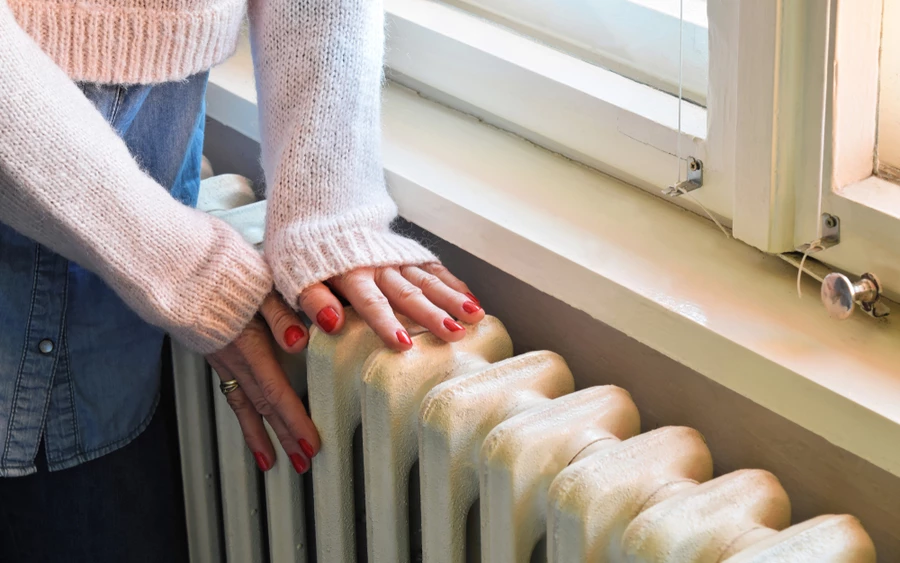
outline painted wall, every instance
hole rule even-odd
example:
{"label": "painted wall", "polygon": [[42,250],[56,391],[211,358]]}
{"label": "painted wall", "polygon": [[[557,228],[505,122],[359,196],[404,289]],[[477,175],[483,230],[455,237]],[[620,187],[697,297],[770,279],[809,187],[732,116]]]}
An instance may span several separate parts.
{"label": "painted wall", "polygon": [[[504,321],[515,344],[515,354],[544,349],[560,353],[569,363],[579,388],[592,385],[613,384],[629,390],[641,412],[643,431],[667,425],[683,425],[697,428],[707,440],[719,474],[742,468],[763,468],[778,476],[793,502],[793,521],[801,521],[823,513],[850,513],[859,517],[876,544],[880,561],[900,561],[900,479],[653,350],[585,314],[541,292],[456,247],[408,223],[399,222],[398,230],[426,242],[458,276],[465,279],[488,313]],[[258,145],[213,121],[208,124],[206,153],[217,173],[237,173],[259,180]]]}

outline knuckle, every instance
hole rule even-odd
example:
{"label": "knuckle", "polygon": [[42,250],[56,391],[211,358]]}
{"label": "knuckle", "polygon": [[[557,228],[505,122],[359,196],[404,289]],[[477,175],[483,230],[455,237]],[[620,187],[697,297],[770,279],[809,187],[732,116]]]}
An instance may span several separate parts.
{"label": "knuckle", "polygon": [[282,308],[278,308],[270,313],[271,328],[280,327],[284,327],[293,321],[293,314]]}
{"label": "knuckle", "polygon": [[272,406],[278,406],[283,401],[285,389],[284,386],[277,381],[272,379],[268,379],[263,382],[261,386],[262,397],[265,402]]}
{"label": "knuckle", "polygon": [[423,294],[422,290],[418,287],[411,284],[403,284],[398,290],[397,294],[397,298],[402,301],[409,301],[417,299]]}
{"label": "knuckle", "polygon": [[292,448],[296,448],[297,443],[283,425],[273,425],[270,421],[270,426],[279,426],[275,431],[276,437],[286,452],[289,452]]}
{"label": "knuckle", "polygon": [[388,302],[385,296],[379,292],[369,292],[362,296],[361,301],[362,307],[367,309],[387,307]]}
{"label": "knuckle", "polygon": [[449,270],[441,263],[433,263],[426,266],[428,272],[439,277],[450,274]]}
{"label": "knuckle", "polygon": [[257,413],[264,417],[268,417],[272,415],[274,411],[271,404],[269,404],[263,397],[259,397],[254,399],[253,406]]}
{"label": "knuckle", "polygon": [[316,292],[310,291],[305,291],[300,294],[298,301],[299,307],[305,311],[314,309],[316,297],[315,296]]}
{"label": "knuckle", "polygon": [[423,291],[427,291],[435,289],[442,285],[443,283],[438,277],[432,274],[425,273],[420,280],[419,285]]}
{"label": "knuckle", "polygon": [[225,395],[228,404],[235,413],[239,415],[244,413],[248,409],[249,405],[244,395],[236,392],[232,392]]}
{"label": "knuckle", "polygon": [[367,278],[374,278],[373,269],[369,268],[359,268],[347,272],[338,277],[348,283],[354,283]]}

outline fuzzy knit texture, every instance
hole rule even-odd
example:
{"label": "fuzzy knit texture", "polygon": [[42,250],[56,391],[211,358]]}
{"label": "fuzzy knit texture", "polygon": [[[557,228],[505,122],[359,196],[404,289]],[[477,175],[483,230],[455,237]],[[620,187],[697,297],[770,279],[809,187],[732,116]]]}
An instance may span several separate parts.
{"label": "fuzzy knit texture", "polygon": [[265,248],[278,290],[293,303],[305,287],[362,266],[380,266],[432,262],[436,258],[416,242],[390,232],[390,225],[398,210],[386,191],[381,154],[381,91],[384,42],[384,17],[382,0],[250,0],[250,22],[262,131],[263,167],[269,188]]}
{"label": "fuzzy knit texture", "polygon": [[360,267],[425,263],[436,258],[415,242],[392,233],[389,225],[398,212],[384,185],[380,141],[380,95],[383,49],[383,9],[380,0],[250,0],[249,11],[263,131],[263,159],[269,198],[266,231],[266,263],[234,230],[219,220],[181,205],[141,170],[119,138],[72,81],[150,84],[182,79],[224,60],[233,52],[246,8],[242,0],[0,0],[0,221],[99,274],[143,319],[164,329],[195,350],[206,353],[221,348],[237,336],[273,285],[294,305],[305,287]]}

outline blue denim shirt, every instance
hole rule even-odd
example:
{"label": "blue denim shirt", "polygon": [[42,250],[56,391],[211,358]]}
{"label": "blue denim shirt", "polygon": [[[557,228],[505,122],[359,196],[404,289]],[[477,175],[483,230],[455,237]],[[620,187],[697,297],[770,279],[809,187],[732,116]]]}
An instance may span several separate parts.
{"label": "blue denim shirt", "polygon": [[[60,470],[93,459],[127,444],[148,425],[158,400],[163,332],[139,320],[100,278],[0,223],[0,477],[19,476],[35,472],[34,459],[43,438],[49,470]],[[195,205],[199,188],[207,72],[182,81],[150,86],[80,85],[84,93],[117,131],[143,169],[185,205]]]}

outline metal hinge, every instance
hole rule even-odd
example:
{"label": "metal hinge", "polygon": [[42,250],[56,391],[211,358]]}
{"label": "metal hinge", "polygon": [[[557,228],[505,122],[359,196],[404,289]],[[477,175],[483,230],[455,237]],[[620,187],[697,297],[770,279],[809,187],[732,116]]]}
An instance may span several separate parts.
{"label": "metal hinge", "polygon": [[703,187],[703,162],[693,157],[689,157],[687,167],[687,179],[667,188],[663,192],[666,196],[676,197]]}
{"label": "metal hinge", "polygon": [[797,247],[796,251],[809,255],[819,251],[833,247],[840,243],[840,218],[834,215],[827,213],[823,213],[821,219],[822,237],[817,241],[812,241]]}

